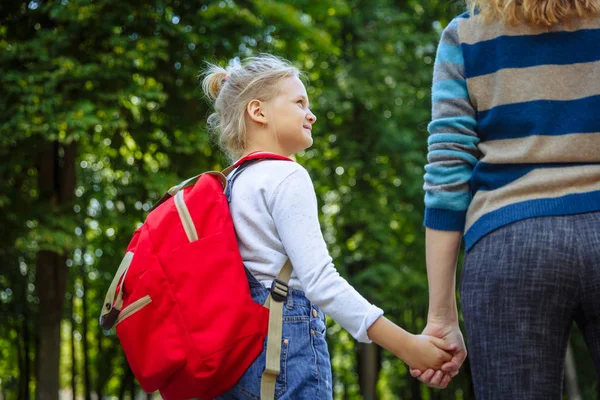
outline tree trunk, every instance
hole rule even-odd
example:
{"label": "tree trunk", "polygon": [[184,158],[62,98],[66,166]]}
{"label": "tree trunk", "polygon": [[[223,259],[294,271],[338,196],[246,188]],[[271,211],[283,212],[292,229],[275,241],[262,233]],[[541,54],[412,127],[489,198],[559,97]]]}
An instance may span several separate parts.
{"label": "tree trunk", "polygon": [[39,301],[40,342],[38,353],[38,364],[36,392],[36,399],[43,400],[58,400],[59,382],[60,336],[60,325],[62,313],[64,286],[66,271],[61,262],[63,257],[48,251],[41,251],[38,255],[36,276]]}
{"label": "tree trunk", "polygon": [[[105,370],[102,368],[97,368],[96,391],[97,399],[102,400],[103,398],[103,391],[105,383],[107,378],[103,372]],[[98,329],[96,329],[97,335],[97,354],[96,363],[98,366],[98,360],[105,360],[105,356],[103,346],[102,344],[103,334],[101,329],[98,325]]]}
{"label": "tree trunk", "polygon": [[23,331],[24,363],[24,373],[23,377],[25,385],[24,395],[23,400],[29,400],[31,396],[30,395],[29,383],[31,379],[32,372],[30,354],[31,337],[30,330],[29,314],[27,306],[24,309]]}
{"label": "tree trunk", "polygon": [[70,343],[71,345],[71,359],[72,363],[71,370],[71,388],[73,399],[75,399],[77,395],[77,387],[76,383],[77,369],[76,357],[75,350],[76,352],[75,339],[76,324],[75,319],[75,289],[73,286],[73,292],[71,296],[71,311],[70,315],[71,333]]}
{"label": "tree trunk", "polygon": [[360,343],[358,346],[358,352],[357,359],[359,382],[361,394],[364,400],[375,400],[378,398],[376,385],[378,380],[380,351],[378,347],[374,343],[368,344]]}
{"label": "tree trunk", "polygon": [[82,338],[83,354],[83,370],[84,386],[85,400],[91,400],[91,386],[90,382],[89,359],[88,357],[89,353],[89,347],[87,338],[88,336],[88,314],[87,293],[87,288],[88,288],[85,270],[85,264],[81,266],[81,274],[83,295],[82,298],[82,332],[83,340]]}
{"label": "tree trunk", "polygon": [[411,375],[407,375],[407,376],[410,380],[411,398],[411,399],[416,400],[421,400],[421,384],[419,380],[415,378],[414,379]]}
{"label": "tree trunk", "polygon": [[18,383],[18,398],[20,399],[25,398],[27,391],[27,378],[25,372],[25,355],[24,348],[25,346],[21,338],[22,334],[19,330],[18,324],[16,328],[17,336],[17,349],[16,347],[17,355],[17,360],[19,368]]}
{"label": "tree trunk", "polygon": [[569,400],[580,400],[582,399],[578,385],[577,380],[577,376],[575,359],[574,354],[570,340],[568,343],[565,362],[565,384]]}
{"label": "tree trunk", "polygon": [[135,379],[133,373],[131,373],[129,383],[129,388],[131,399],[131,400],[135,400],[136,396],[135,395],[136,390]]}
{"label": "tree trunk", "polygon": [[[60,325],[62,317],[67,274],[64,256],[47,250],[43,250],[38,253],[36,269],[36,287],[39,300],[39,345],[37,357],[36,390],[36,400],[58,400],[59,392],[60,329]],[[65,147],[62,163],[59,157],[59,145],[56,141],[41,150],[38,168],[38,184],[40,200],[51,205],[56,205],[72,201],[75,187],[75,158],[76,150],[75,141]]]}
{"label": "tree trunk", "polygon": [[133,378],[133,374],[130,367],[129,368],[129,364],[125,360],[125,375],[121,382],[121,386],[119,390],[119,397],[117,397],[121,400],[125,399],[125,393],[129,385],[130,379],[132,380]]}
{"label": "tree trunk", "polygon": [[30,304],[27,298],[27,277],[24,277],[17,273],[11,277],[11,281],[14,282],[12,286],[14,290],[15,300],[13,303],[12,315],[8,320],[9,333],[12,324],[17,335],[16,342],[17,363],[19,371],[18,380],[18,400],[29,400],[31,396],[29,388],[29,384],[31,380],[31,353],[30,349],[31,341],[31,330],[29,318],[30,310]]}

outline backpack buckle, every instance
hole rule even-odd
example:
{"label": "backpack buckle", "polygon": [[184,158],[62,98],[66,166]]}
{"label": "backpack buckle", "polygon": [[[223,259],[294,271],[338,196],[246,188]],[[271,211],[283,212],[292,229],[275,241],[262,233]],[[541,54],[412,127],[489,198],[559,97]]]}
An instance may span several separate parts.
{"label": "backpack buckle", "polygon": [[287,297],[289,289],[288,285],[282,281],[275,278],[272,282],[270,292],[273,300],[279,302],[283,302]]}

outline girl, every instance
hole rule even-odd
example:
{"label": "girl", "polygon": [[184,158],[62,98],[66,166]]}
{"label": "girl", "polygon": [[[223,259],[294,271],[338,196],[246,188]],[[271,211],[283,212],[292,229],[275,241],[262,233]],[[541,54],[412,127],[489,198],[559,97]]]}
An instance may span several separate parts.
{"label": "girl", "polygon": [[[383,317],[383,311],[367,301],[336,271],[321,232],[317,212],[317,199],[310,177],[305,169],[296,162],[270,160],[252,164],[236,177],[231,194],[230,209],[238,238],[239,248],[246,267],[250,272],[249,279],[253,299],[260,304],[265,303],[272,282],[288,258],[294,268],[289,285],[291,289],[285,302],[280,370],[275,389],[275,397],[285,399],[332,399],[332,375],[325,335],[325,312],[359,341],[367,343],[372,341],[387,349],[414,368],[438,368],[451,358],[440,340],[427,336],[410,334]],[[208,68],[203,83],[204,92],[215,101],[215,112],[208,119],[209,124],[218,134],[220,144],[233,160],[256,151],[274,153],[288,157],[313,145],[312,129],[317,117],[311,112],[308,96],[298,70],[285,61],[270,55],[261,55],[228,70],[213,65]],[[264,350],[234,388],[220,398],[225,399],[259,399],[260,383],[265,364]]]}
{"label": "girl", "polygon": [[[457,255],[462,234],[465,240],[466,253],[461,280],[461,302],[469,346],[473,381],[478,399],[561,399],[566,345],[573,320],[580,326],[600,377],[600,178],[600,46],[600,0],[468,0],[471,10],[453,20],[442,34],[434,70],[432,122],[429,126],[429,163],[425,177],[427,263],[430,288],[430,326],[423,332],[442,337],[464,349],[458,325],[454,279]],[[434,386],[446,384],[442,373],[427,371],[420,379]]]}

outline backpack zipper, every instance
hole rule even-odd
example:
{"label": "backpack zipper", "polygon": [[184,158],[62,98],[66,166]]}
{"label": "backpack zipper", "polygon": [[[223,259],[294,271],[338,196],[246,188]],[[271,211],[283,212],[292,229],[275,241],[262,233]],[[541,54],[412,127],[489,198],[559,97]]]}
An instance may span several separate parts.
{"label": "backpack zipper", "polygon": [[151,296],[147,295],[133,302],[122,310],[117,319],[116,324],[117,325],[130,316],[139,311],[152,302]]}
{"label": "backpack zipper", "polygon": [[198,240],[198,236],[191,216],[189,210],[186,205],[184,199],[184,194],[183,190],[176,193],[174,201],[183,226],[187,236],[190,242]]}

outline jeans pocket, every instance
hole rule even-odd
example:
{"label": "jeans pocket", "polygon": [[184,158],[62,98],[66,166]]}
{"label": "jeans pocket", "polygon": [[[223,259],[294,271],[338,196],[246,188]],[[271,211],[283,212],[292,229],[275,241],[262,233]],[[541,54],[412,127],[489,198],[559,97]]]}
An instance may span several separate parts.
{"label": "jeans pocket", "polygon": [[[264,372],[266,364],[266,352],[267,340],[265,339],[263,351],[246,372],[237,385],[240,392],[251,399],[260,400],[260,390],[263,372]],[[279,398],[286,390],[286,368],[289,346],[289,339],[283,337],[281,346],[280,363],[280,372],[276,381],[275,394],[275,398]]]}
{"label": "jeans pocket", "polygon": [[330,367],[327,367],[329,360],[328,346],[325,338],[326,332],[326,322],[325,317],[321,310],[314,308],[312,309],[310,323],[310,341],[314,356],[314,368],[313,373],[317,379],[322,380],[329,371]]}
{"label": "jeans pocket", "polygon": [[320,310],[318,311],[313,308],[313,318],[311,318],[311,333],[325,338],[326,332],[326,322],[324,314]]}

